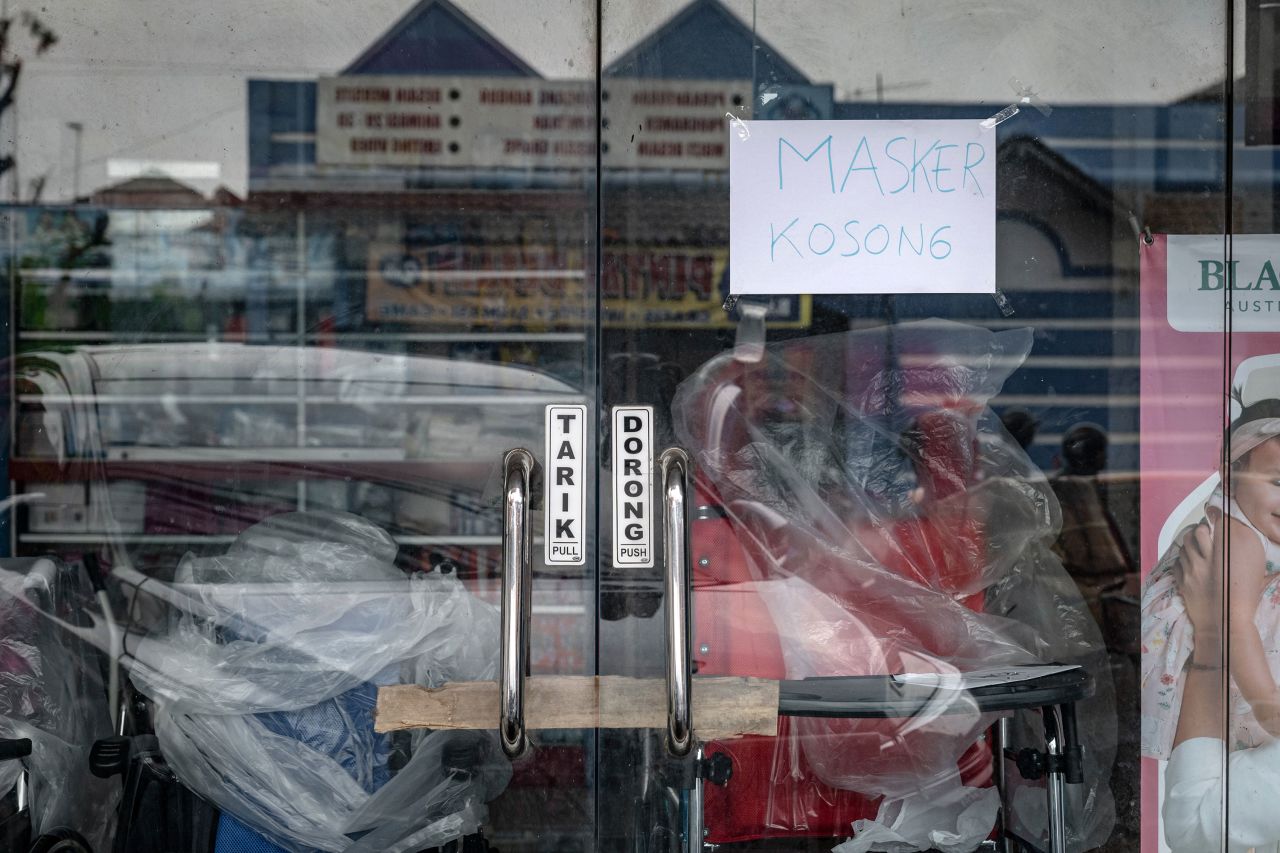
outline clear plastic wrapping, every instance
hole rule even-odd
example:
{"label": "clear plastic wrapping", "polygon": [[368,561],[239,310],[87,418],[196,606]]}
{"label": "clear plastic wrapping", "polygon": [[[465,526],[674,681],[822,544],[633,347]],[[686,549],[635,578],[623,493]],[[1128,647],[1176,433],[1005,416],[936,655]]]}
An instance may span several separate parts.
{"label": "clear plastic wrapping", "polygon": [[455,576],[436,572],[407,576],[395,566],[396,544],[383,530],[357,517],[340,512],[283,513],[249,529],[221,556],[183,559],[173,584],[143,583],[144,593],[165,603],[167,625],[124,647],[133,682],[156,704],[155,726],[164,758],[184,784],[276,843],[290,850],[388,851],[437,846],[475,829],[484,818],[484,803],[503,790],[511,769],[490,735],[431,733],[415,736],[409,760],[391,773],[391,738],[372,731],[377,685],[404,682],[437,685],[447,680],[480,680],[496,678],[498,625],[497,609],[474,598]]}
{"label": "clear plastic wrapping", "polygon": [[407,576],[393,564],[396,544],[381,528],[346,512],[309,512],[278,515],[248,529],[223,556],[183,559],[174,583],[146,582],[141,591],[166,602],[167,626],[127,645],[132,677],[145,693],[175,713],[236,714],[291,710],[312,706],[384,675],[389,667],[412,667],[423,680],[479,680],[495,677],[498,629],[496,609],[474,598],[454,576],[435,573]]}
{"label": "clear plastic wrapping", "polygon": [[68,566],[50,559],[0,561],[0,730],[0,738],[30,738],[33,754],[21,761],[0,762],[0,796],[11,789],[24,769],[29,774],[31,821],[34,835],[60,830],[76,831],[98,850],[109,850],[119,793],[119,782],[97,779],[89,773],[89,753],[94,741],[112,733],[106,690],[101,678],[103,660],[97,652],[64,626],[83,622],[96,607],[93,591],[82,568]]}
{"label": "clear plastic wrapping", "polygon": [[[702,486],[721,502],[742,544],[751,576],[762,583],[790,678],[837,675],[950,674],[996,665],[1049,662],[1086,664],[1098,686],[1094,697],[1079,706],[1089,765],[1080,810],[1072,828],[1072,849],[1084,849],[1106,838],[1114,818],[1106,778],[1114,752],[1114,707],[1102,640],[1071,580],[1049,549],[1060,523],[1056,500],[1045,478],[986,405],[1031,349],[1030,329],[998,333],[953,323],[930,321],[766,345],[760,358],[741,359],[731,352],[710,361],[680,386],[672,407],[676,436],[693,454]],[[996,720],[959,692],[939,691],[939,702],[915,717],[900,719],[794,718],[789,734],[821,782],[894,802],[935,790],[955,790],[960,758]],[[895,819],[892,805],[882,808],[882,818]],[[952,795],[957,809],[969,799]]]}

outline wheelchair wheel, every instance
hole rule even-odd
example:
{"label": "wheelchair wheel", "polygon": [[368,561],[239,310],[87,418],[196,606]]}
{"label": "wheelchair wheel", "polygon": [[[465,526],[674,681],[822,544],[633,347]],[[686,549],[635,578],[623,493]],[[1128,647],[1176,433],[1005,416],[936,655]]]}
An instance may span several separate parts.
{"label": "wheelchair wheel", "polygon": [[87,842],[81,835],[69,830],[56,830],[52,832],[44,834],[35,839],[28,853],[94,853]]}

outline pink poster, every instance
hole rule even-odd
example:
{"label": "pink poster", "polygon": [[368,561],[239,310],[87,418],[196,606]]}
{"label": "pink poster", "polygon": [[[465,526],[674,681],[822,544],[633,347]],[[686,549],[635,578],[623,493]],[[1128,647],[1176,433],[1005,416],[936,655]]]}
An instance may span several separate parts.
{"label": "pink poster", "polygon": [[[1141,248],[1141,559],[1144,573],[1156,567],[1179,531],[1203,517],[1205,505],[1218,485],[1224,429],[1243,407],[1259,400],[1280,398],[1280,284],[1271,259],[1280,255],[1280,237],[1269,235],[1238,237],[1232,239],[1232,264],[1225,264],[1226,245],[1224,236],[1161,236]],[[1148,853],[1167,850],[1161,817],[1165,762],[1144,757],[1142,771],[1142,851]],[[1143,726],[1144,754],[1154,740],[1151,703],[1144,689]],[[1225,295],[1231,298],[1231,335],[1226,334]],[[1144,644],[1143,657],[1156,652]]]}

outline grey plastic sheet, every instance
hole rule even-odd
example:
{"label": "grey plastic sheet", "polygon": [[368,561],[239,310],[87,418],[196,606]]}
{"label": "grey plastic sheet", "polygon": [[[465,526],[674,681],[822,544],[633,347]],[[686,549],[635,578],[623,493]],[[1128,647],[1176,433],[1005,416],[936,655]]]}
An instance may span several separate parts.
{"label": "grey plastic sheet", "polygon": [[0,796],[13,788],[21,772],[28,773],[30,817],[34,836],[62,829],[77,832],[97,850],[109,849],[120,791],[118,781],[100,780],[89,773],[89,753],[94,741],[112,733],[106,690],[102,677],[104,659],[100,651],[66,628],[68,621],[84,621],[98,606],[84,569],[48,560],[0,560],[0,712],[0,738],[30,738],[33,752],[27,759],[0,763]]}
{"label": "grey plastic sheet", "polygon": [[[485,818],[485,803],[504,789],[512,770],[490,734],[432,732],[415,735],[409,761],[391,773],[388,736],[372,732],[375,687],[393,683],[440,684],[448,680],[482,680],[496,678],[498,629],[497,609],[475,598],[454,575],[436,572],[407,575],[394,565],[396,543],[379,527],[345,512],[284,513],[246,530],[222,556],[183,559],[173,584],[147,584],[145,593],[164,601],[165,627],[125,645],[126,659],[134,684],[156,704],[155,728],[165,760],[185,785],[285,849],[363,852],[411,850],[437,846],[475,830]],[[474,740],[458,749],[460,737]]]}

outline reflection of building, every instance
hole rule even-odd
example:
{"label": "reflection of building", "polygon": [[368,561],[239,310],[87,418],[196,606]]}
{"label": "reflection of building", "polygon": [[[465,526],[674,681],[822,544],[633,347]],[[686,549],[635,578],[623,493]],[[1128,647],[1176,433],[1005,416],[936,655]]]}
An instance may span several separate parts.
{"label": "reflection of building", "polygon": [[[532,359],[568,374],[581,361],[582,323],[596,309],[595,83],[542,79],[527,63],[446,0],[423,0],[333,79],[249,82],[249,194],[242,207],[142,178],[101,192],[103,239],[37,266],[48,286],[72,290],[98,280],[120,285],[131,273],[164,267],[162,253],[179,250],[165,293],[184,302],[174,313],[177,334],[328,341],[344,335],[365,345],[447,351],[461,334],[489,334],[475,356]],[[1137,416],[1136,256],[1134,222],[1169,231],[1217,231],[1222,215],[1223,152],[1210,142],[1220,133],[1216,100],[1193,100],[1168,107],[1058,107],[1049,117],[1028,110],[999,126],[998,277],[1006,303],[982,297],[826,297],[781,299],[770,322],[776,336],[795,326],[834,331],[848,324],[940,316],[1000,326],[1031,325],[1038,333],[1031,361],[1009,383],[998,404],[1028,406],[1042,423],[1033,454],[1047,468],[1064,431],[1078,421],[1097,421],[1112,434],[1112,468],[1136,469]],[[993,106],[837,101],[830,83],[810,79],[715,0],[696,0],[605,69],[601,106],[600,291],[607,350],[672,356],[685,371],[722,346],[736,319],[722,308],[727,286],[726,113],[763,118],[984,118]],[[187,235],[150,233],[138,208],[218,209]],[[1237,150],[1236,184],[1270,180],[1270,155]],[[113,314],[72,328],[103,335],[133,329],[118,304]],[[1271,212],[1240,209],[1239,220],[1270,222]],[[364,161],[332,154],[360,146]],[[33,241],[48,232],[31,223]]]}
{"label": "reflection of building", "polygon": [[[555,154],[557,142],[594,139],[594,104],[581,98],[592,82],[547,81],[446,0],[424,0],[333,80],[250,82],[250,208],[302,209],[359,208],[336,241],[344,268],[356,273],[341,301],[353,310],[333,319],[338,329],[438,330],[458,327],[547,331],[572,327],[575,316],[538,316],[538,289],[512,275],[518,268],[567,273],[555,287],[582,287],[591,261],[577,250],[591,238],[584,225],[593,208],[594,159],[572,145]],[[793,299],[771,321],[776,330],[784,325],[939,316],[1038,328],[1033,360],[1006,388],[1008,404],[1030,406],[1043,423],[1035,454],[1046,467],[1063,431],[1079,420],[1098,421],[1113,433],[1113,466],[1136,467],[1136,262],[1127,210],[1157,210],[1164,199],[1191,195],[1171,186],[1160,135],[1196,134],[1212,108],[1195,104],[1172,108],[1061,108],[1047,118],[1030,111],[1000,127],[999,276],[1010,316],[992,299],[976,297],[818,298],[812,310]],[[711,329],[735,322],[720,306],[727,291],[727,157],[690,158],[704,139],[725,141],[726,112],[749,116],[746,94],[755,91],[755,118],[904,118],[920,115],[919,105],[835,102],[830,84],[811,80],[715,0],[697,0],[604,70],[601,118],[603,316],[606,328],[627,329],[625,349],[653,350],[656,344],[641,325]],[[495,274],[433,297],[430,272]],[[995,110],[989,106],[926,106],[928,116],[982,119]],[[682,345],[691,364],[721,345],[715,335],[695,335]],[[1116,135],[1152,140],[1152,148],[1109,146]],[[403,139],[419,139],[416,158],[392,147]],[[1188,190],[1211,176],[1186,172]]]}
{"label": "reflection of building", "polygon": [[[593,289],[583,290],[591,257],[583,252],[594,201],[597,113],[592,81],[545,81],[449,3],[421,3],[340,75],[315,82],[250,82],[250,204],[262,199],[310,209],[337,204],[361,208],[371,216],[345,235],[350,260],[367,271],[362,322],[455,328],[486,322],[490,328],[532,330],[577,326],[594,305]],[[609,222],[615,207],[606,200],[604,233],[628,232],[628,246],[608,246],[602,285],[604,323],[610,327],[725,328],[734,322],[721,308],[726,292],[725,113],[747,114],[750,68],[707,63],[704,79],[692,83],[687,73],[670,80],[655,75],[647,42],[621,61],[636,67],[635,77],[608,79],[601,114],[601,161],[610,181],[609,196],[641,185],[645,216],[627,213],[625,229]],[[794,326],[806,322],[806,300],[785,299],[775,320]],[[539,287],[515,273],[528,269],[563,299],[540,299]],[[767,54],[760,67],[798,79],[798,72]],[[455,278],[449,295],[433,285],[432,269]],[[717,4],[703,9],[722,23],[731,20]],[[735,22],[734,45],[750,34]],[[830,88],[819,89],[815,100],[830,103]],[[566,274],[559,282],[546,277],[558,269]],[[464,289],[457,279],[475,273]]]}
{"label": "reflection of building", "polygon": [[163,209],[196,209],[207,208],[211,201],[193,188],[164,175],[145,175],[95,190],[90,199],[92,205],[112,208],[135,209],[140,208]]}
{"label": "reflection of building", "polygon": [[[366,191],[372,185],[411,191],[445,187],[549,187],[574,185],[572,174],[595,169],[595,93],[593,79],[546,81],[446,0],[424,0],[338,76],[318,81],[250,81],[250,193]],[[701,172],[722,173],[727,165],[724,133],[725,113],[750,117],[749,95],[754,71],[767,100],[754,117],[830,117],[832,86],[814,85],[764,43],[752,55],[750,31],[714,0],[700,0],[606,69],[601,102],[602,166],[605,171],[665,172],[660,184]]]}

